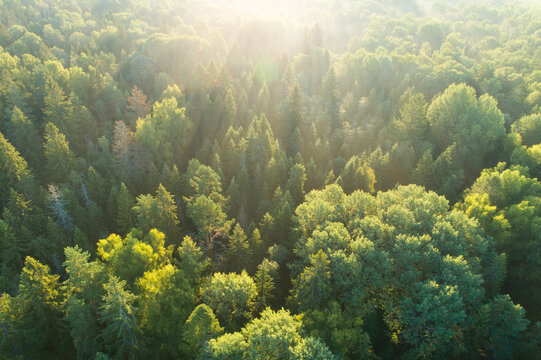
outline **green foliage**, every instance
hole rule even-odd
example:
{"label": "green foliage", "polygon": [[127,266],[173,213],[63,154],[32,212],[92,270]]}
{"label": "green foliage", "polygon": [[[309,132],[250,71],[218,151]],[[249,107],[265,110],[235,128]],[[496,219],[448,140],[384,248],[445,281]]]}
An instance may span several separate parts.
{"label": "green foliage", "polygon": [[241,274],[229,273],[231,274],[218,273],[214,273],[207,283],[202,286],[202,297],[203,303],[207,304],[214,312],[224,327],[228,330],[232,330],[239,329],[246,320],[250,319],[257,293],[257,289],[253,280],[244,270]]}
{"label": "green foliage", "polygon": [[[371,357],[370,341],[358,339],[362,351],[347,343],[347,329],[325,317],[355,312],[361,316],[375,313],[377,309],[383,309],[383,321],[391,334],[388,340],[403,345],[403,351],[414,357],[435,357],[459,356],[467,352],[462,339],[475,329],[469,318],[475,315],[487,300],[483,299],[486,292],[493,293],[497,292],[505,274],[502,258],[496,254],[491,237],[486,237],[478,225],[461,212],[448,210],[448,203],[444,198],[415,186],[399,187],[395,190],[380,193],[375,197],[358,191],[347,196],[338,185],[331,185],[322,190],[311,192],[296,210],[296,220],[300,236],[295,251],[298,257],[293,268],[295,279],[290,299],[292,306],[307,313],[307,320],[313,332],[326,339],[333,349],[350,358]],[[344,332],[339,338],[332,331]],[[330,306],[334,309],[332,313],[325,314]]]}
{"label": "green foliage", "polygon": [[120,233],[126,233],[130,231],[134,224],[133,208],[135,205],[135,201],[129,191],[126,185],[123,182],[120,187],[120,190],[117,201],[117,227]]}
{"label": "green foliage", "polygon": [[186,321],[184,328],[183,338],[186,343],[186,348],[185,353],[194,358],[199,351],[201,347],[205,347],[208,341],[217,337],[223,333],[223,329],[216,318],[211,308],[204,304],[200,304],[194,309]]}
{"label": "green foliage", "polygon": [[320,249],[315,255],[310,256],[310,266],[306,267],[295,282],[293,290],[293,302],[299,304],[300,309],[321,308],[325,307],[332,296],[332,290],[330,280],[330,274],[328,268],[330,262],[327,255]]}
{"label": "green foliage", "polygon": [[220,244],[218,244],[219,238],[224,237],[229,231],[235,220],[227,220],[227,216],[219,203],[217,203],[209,197],[204,195],[198,195],[187,204],[187,214],[193,222],[198,232],[198,236],[201,241],[202,247],[210,259],[215,260],[216,252],[219,248]]}
{"label": "green foliage", "polygon": [[49,267],[30,257],[27,257],[20,276],[18,295],[14,297],[4,294],[0,301],[0,318],[3,324],[4,334],[2,341],[2,353],[10,357],[22,356],[30,358],[44,358],[51,359],[66,356],[73,351],[71,342],[65,340],[68,335],[66,327],[62,319],[62,305],[64,297],[59,281],[59,276],[50,274]]}
{"label": "green foliage", "polygon": [[495,150],[495,145],[501,141],[505,133],[503,116],[497,105],[496,100],[485,94],[477,99],[474,89],[463,84],[449,86],[443,94],[435,98],[428,109],[427,116],[439,148],[443,150],[454,144],[460,149],[457,160],[467,175],[471,176],[480,171],[485,163],[489,154]]}
{"label": "green foliage", "polygon": [[278,274],[277,271],[279,266],[277,262],[269,260],[265,258],[262,263],[258,265],[254,278],[257,293],[256,308],[259,312],[271,305],[274,299],[275,295],[275,282]]}
{"label": "green foliage", "polygon": [[353,156],[346,164],[342,172],[337,180],[337,182],[344,190],[348,194],[356,190],[360,190],[370,192],[374,192],[374,186],[376,181],[373,169],[361,159]]}
{"label": "green foliage", "polygon": [[220,205],[225,205],[225,199],[222,195],[222,187],[221,180],[217,173],[210,167],[202,164],[194,158],[189,162],[187,171],[185,175],[191,188],[196,196],[201,195],[207,196]]}
{"label": "green foliage", "polygon": [[290,168],[289,175],[287,183],[287,188],[295,204],[300,204],[304,199],[304,184],[306,180],[305,167],[300,164],[296,164]]}
{"label": "green foliage", "polygon": [[178,108],[178,104],[176,98],[169,98],[160,102],[156,102],[153,106],[152,114],[137,122],[137,129],[135,133],[136,138],[150,151],[158,167],[161,168],[164,163],[180,163],[189,139],[192,128],[192,123],[186,115],[184,108]]}
{"label": "green foliage", "polygon": [[507,257],[507,277],[503,287],[516,300],[525,307],[533,319],[537,319],[539,315],[532,292],[536,291],[533,285],[539,281],[540,274],[538,270],[539,256],[535,250],[537,245],[539,222],[541,214],[541,184],[535,179],[529,177],[526,169],[519,167],[513,167],[506,169],[506,164],[502,163],[495,168],[485,170],[468,191],[463,204],[457,205],[463,208],[471,216],[479,220],[486,231],[494,237],[499,251],[504,252]]}
{"label": "green foliage", "polygon": [[170,264],[173,250],[172,246],[165,247],[165,235],[153,228],[146,236],[142,237],[141,233],[137,231],[131,232],[123,239],[118,235],[112,234],[106,238],[98,241],[97,248],[97,254],[106,264],[109,270],[121,279],[127,281],[130,285],[134,283],[137,278],[142,276],[145,272],[158,269],[165,265]]}
{"label": "green foliage", "polygon": [[414,357],[421,358],[431,356],[439,357],[446,353],[451,353],[456,350],[451,345],[460,335],[460,325],[464,322],[466,315],[463,308],[462,300],[456,288],[448,285],[444,287],[433,281],[414,284],[412,296],[404,299],[400,303],[400,321],[407,325],[402,329],[401,334],[407,342],[415,346],[410,352]]}
{"label": "green foliage", "polygon": [[179,340],[170,334],[182,334],[184,322],[195,302],[196,294],[196,289],[192,288],[183,271],[169,264],[157,269],[146,272],[137,282],[140,294],[138,303],[140,310],[140,325],[152,338],[149,347],[154,354],[162,354],[159,356],[167,356],[176,357],[179,353],[178,345]]}
{"label": "green foliage", "polygon": [[42,153],[40,143],[42,141],[35,124],[17,107],[14,108],[11,114],[10,120],[6,125],[6,134],[16,148],[20,151],[22,156],[35,166],[38,166],[42,158]]}
{"label": "green foliage", "polygon": [[194,5],[181,1],[0,1],[0,291],[0,357],[13,359],[208,358],[326,359],[419,358],[537,358],[540,352],[539,257],[541,202],[541,63],[539,11],[531,2],[420,2],[415,0],[230,2],[203,0]]}
{"label": "green foliage", "polygon": [[211,339],[205,346],[202,351],[201,359],[208,359],[239,360],[244,359],[244,354],[246,350],[247,346],[243,336],[240,332],[235,332],[222,335],[216,339]]}
{"label": "green foliage", "polygon": [[184,272],[186,276],[191,282],[191,286],[195,288],[199,287],[200,280],[203,273],[209,264],[208,259],[203,259],[203,253],[190,236],[186,236],[183,240],[181,245],[178,248],[178,265]]}
{"label": "green foliage", "polygon": [[497,295],[490,304],[490,313],[487,326],[487,340],[485,347],[488,356],[495,359],[512,359],[519,353],[521,337],[521,333],[526,329],[528,322],[524,317],[524,311],[522,307],[513,303],[508,295]]}
{"label": "green foliage", "polygon": [[251,250],[248,242],[247,237],[244,231],[238,223],[236,225],[229,239],[229,241],[226,255],[228,260],[230,270],[239,273],[247,268],[249,268],[251,255]]}
{"label": "green foliage", "polygon": [[103,302],[99,310],[100,320],[106,325],[102,332],[103,341],[108,354],[112,355],[114,359],[135,359],[141,357],[141,331],[136,316],[137,309],[133,304],[137,297],[125,289],[127,283],[113,276],[104,286],[106,292],[102,299]]}
{"label": "green foliage", "polygon": [[46,160],[45,170],[47,179],[52,182],[59,183],[64,182],[75,166],[75,157],[71,151],[68,143],[65,137],[53,123],[49,122],[45,127],[45,135],[44,152]]}
{"label": "green foliage", "polygon": [[75,296],[80,298],[89,303],[98,303],[103,293],[103,285],[106,281],[106,275],[102,264],[96,261],[89,262],[90,254],[77,247],[66,247],[65,252],[66,260],[64,264],[68,278],[63,284],[65,288],[67,296]]}
{"label": "green foliage", "polygon": [[67,99],[59,85],[56,82],[52,81],[47,83],[46,94],[43,101],[45,106],[43,110],[45,117],[45,121],[53,124],[64,133],[68,128],[68,124],[72,119],[73,107],[70,100]]}
{"label": "green foliage", "polygon": [[288,156],[294,157],[300,149],[299,139],[295,135],[296,129],[303,125],[304,121],[304,106],[301,91],[297,83],[290,90],[287,98],[285,102],[280,126],[277,131],[277,135],[286,145]]}
{"label": "green foliage", "polygon": [[22,158],[20,154],[9,142],[1,132],[0,135],[0,205],[4,207],[10,188],[21,188],[25,181],[29,180],[31,176],[30,171],[28,170],[26,161]]}
{"label": "green foliage", "polygon": [[70,325],[70,333],[77,353],[77,357],[81,359],[87,358],[94,355],[97,351],[101,350],[101,345],[98,340],[100,328],[98,322],[97,305],[101,300],[105,292],[103,285],[108,281],[102,264],[96,261],[89,262],[89,254],[76,247],[74,248],[65,248],[65,254],[66,260],[64,264],[68,278],[63,284],[68,298],[66,306],[66,319]]}
{"label": "green foliage", "polygon": [[351,314],[342,311],[338,302],[333,301],[327,308],[319,310],[310,310],[304,313],[303,320],[307,333],[313,337],[321,339],[334,353],[341,354],[344,358],[367,359],[373,358],[372,346],[370,341],[370,337],[363,331],[363,322],[361,318],[358,314]]}
{"label": "green foliage", "polygon": [[[160,184],[154,197],[150,194],[146,195],[142,195],[137,198],[137,205],[132,208],[136,214],[137,227],[144,232],[150,231],[151,229],[156,228],[166,233],[169,241],[174,241],[178,235],[178,231],[177,227],[178,223],[177,206],[172,195]],[[127,209],[124,209],[124,216],[129,216],[126,212]],[[127,200],[129,201],[129,196]]]}
{"label": "green foliage", "polygon": [[512,124],[511,129],[512,133],[520,135],[523,144],[527,146],[537,145],[537,144],[541,143],[541,114],[534,114],[522,117]]}
{"label": "green foliage", "polygon": [[255,319],[244,327],[241,332],[226,334],[211,340],[203,350],[203,358],[216,359],[241,359],[245,358],[256,359],[336,359],[326,346],[316,339],[303,337],[301,329],[302,323],[299,317],[292,316],[288,311],[282,309],[276,312],[266,308],[261,314],[260,318]]}

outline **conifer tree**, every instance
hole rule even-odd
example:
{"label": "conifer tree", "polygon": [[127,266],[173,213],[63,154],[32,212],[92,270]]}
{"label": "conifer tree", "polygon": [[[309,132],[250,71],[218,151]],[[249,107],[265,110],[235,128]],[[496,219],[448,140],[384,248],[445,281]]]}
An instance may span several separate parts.
{"label": "conifer tree", "polygon": [[40,136],[35,125],[18,107],[15,107],[11,113],[10,121],[6,125],[6,134],[10,141],[20,152],[22,156],[26,159],[34,166],[39,166],[42,158],[42,150],[40,144]]}
{"label": "conifer tree", "polygon": [[284,105],[284,109],[282,115],[282,121],[277,133],[287,147],[287,155],[290,157],[294,157],[300,149],[299,139],[296,133],[296,129],[304,127],[304,108],[302,96],[300,88],[296,83],[290,90]]}
{"label": "conifer tree", "polygon": [[102,332],[102,336],[106,351],[115,358],[122,359],[137,359],[142,357],[141,331],[137,322],[136,313],[137,309],[134,304],[136,297],[130,291],[125,289],[127,283],[113,276],[104,286],[106,293],[102,299],[103,302],[99,310],[100,321],[104,323],[105,327]]}
{"label": "conifer tree", "polygon": [[175,241],[178,231],[177,226],[179,222],[178,219],[178,212],[176,204],[172,195],[160,184],[157,189],[155,197],[149,194],[139,196],[137,199],[137,205],[133,207],[133,209],[137,215],[136,219],[138,228],[146,232],[153,228],[156,228],[167,233],[169,241]]}
{"label": "conifer tree", "polygon": [[75,167],[75,157],[71,151],[68,143],[65,137],[53,123],[49,122],[45,127],[45,143],[43,144],[46,161],[45,171],[48,180],[52,182],[59,183],[66,181],[69,174]]}
{"label": "conifer tree", "polygon": [[192,288],[199,288],[201,278],[203,275],[209,264],[209,260],[204,258],[203,252],[191,237],[186,236],[178,248],[178,267],[183,270],[185,275],[190,281]]}
{"label": "conifer tree", "polygon": [[239,224],[236,224],[231,235],[230,234],[229,241],[227,251],[227,257],[230,270],[239,273],[243,270],[250,268],[250,264],[252,251],[251,250],[245,232]]}
{"label": "conifer tree", "polygon": [[310,308],[323,308],[331,298],[331,293],[332,289],[329,268],[330,261],[324,251],[322,249],[316,254],[310,257],[310,266],[306,268],[295,283],[294,286],[293,295],[294,301],[300,305],[301,309]]}
{"label": "conifer tree", "polygon": [[256,275],[255,273],[254,279],[257,291],[256,310],[261,311],[270,306],[275,296],[274,292],[275,290],[275,280],[279,274],[277,272],[278,268],[278,264],[274,261],[269,261],[268,259],[264,259],[262,263],[258,265]]}
{"label": "conifer tree", "polygon": [[47,85],[46,90],[46,95],[44,99],[45,108],[42,110],[45,115],[45,121],[52,123],[62,132],[65,133],[68,129],[68,124],[71,120],[73,109],[73,105],[70,99],[66,97],[61,87],[54,81],[50,80]]}
{"label": "conifer tree", "polygon": [[301,164],[296,163],[289,171],[289,175],[287,185],[287,189],[293,199],[295,205],[300,204],[304,199],[304,184],[307,178],[305,171],[305,167]]}
{"label": "conifer tree", "polygon": [[2,207],[8,199],[9,191],[10,188],[16,188],[23,187],[25,182],[29,181],[31,177],[30,171],[28,170],[26,161],[22,158],[20,154],[0,132],[0,207]]}
{"label": "conifer tree", "polygon": [[339,103],[337,89],[336,78],[334,68],[330,67],[322,83],[321,94],[323,99],[324,113],[325,118],[329,123],[331,132],[336,129],[342,128],[339,110]]}
{"label": "conifer tree", "polygon": [[150,105],[148,101],[146,96],[134,85],[127,100],[128,102],[128,120],[131,128],[135,130],[135,124],[140,117],[142,119],[146,117],[150,111]]}
{"label": "conifer tree", "polygon": [[73,230],[73,223],[72,218],[66,208],[67,201],[64,197],[63,192],[59,189],[57,185],[51,184],[48,187],[48,193],[47,200],[48,206],[50,213],[53,217],[57,225],[65,231],[69,233]]}
{"label": "conifer tree", "polygon": [[130,193],[127,187],[124,183],[121,183],[120,190],[117,202],[117,213],[116,217],[117,227],[121,234],[125,234],[129,232],[134,225],[133,207],[135,206],[135,201],[133,197]]}
{"label": "conifer tree", "polygon": [[62,306],[63,298],[62,288],[59,282],[59,275],[50,275],[49,267],[28,256],[20,276],[19,290],[17,296],[12,298],[5,294],[0,300],[0,318],[3,322],[4,338],[1,345],[6,346],[3,350],[12,358],[23,355],[28,358],[44,358],[67,357],[73,352],[73,347],[70,341],[65,341],[69,336],[63,320]]}

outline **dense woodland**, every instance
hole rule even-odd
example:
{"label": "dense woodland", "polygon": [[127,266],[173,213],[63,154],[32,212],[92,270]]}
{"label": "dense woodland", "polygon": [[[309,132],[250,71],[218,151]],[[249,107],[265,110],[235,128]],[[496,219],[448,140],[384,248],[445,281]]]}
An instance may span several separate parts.
{"label": "dense woodland", "polygon": [[385,0],[206,0],[0,0],[0,359],[462,359],[537,359],[541,351],[541,175],[541,8],[534,2]]}

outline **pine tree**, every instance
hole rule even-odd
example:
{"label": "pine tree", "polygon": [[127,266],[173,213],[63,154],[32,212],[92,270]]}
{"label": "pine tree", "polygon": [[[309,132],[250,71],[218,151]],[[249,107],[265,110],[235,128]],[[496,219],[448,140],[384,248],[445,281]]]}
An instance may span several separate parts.
{"label": "pine tree", "polygon": [[69,147],[69,145],[65,137],[53,123],[49,122],[45,128],[45,137],[44,150],[46,161],[45,172],[49,181],[57,183],[61,183],[65,181],[70,173],[75,167],[75,158]]}
{"label": "pine tree", "polygon": [[137,216],[136,219],[137,227],[145,232],[150,231],[153,227],[165,232],[166,232],[169,241],[174,241],[178,235],[178,211],[177,206],[172,195],[160,183],[155,196],[149,194],[139,196],[137,199],[137,204],[133,208]]}
{"label": "pine tree", "polygon": [[20,154],[0,132],[0,207],[1,209],[8,199],[9,191],[10,188],[15,188],[24,187],[24,183],[31,181],[31,176],[30,172],[27,168],[27,164]]}
{"label": "pine tree", "polygon": [[43,110],[45,117],[45,121],[53,124],[64,133],[68,130],[68,124],[71,120],[73,109],[72,101],[66,97],[61,87],[54,81],[50,80],[47,85],[46,90],[46,95],[44,99],[45,108]]}
{"label": "pine tree", "polygon": [[162,184],[160,184],[156,192],[156,199],[161,209],[162,213],[162,217],[164,221],[164,230],[168,236],[169,241],[175,241],[177,237],[179,232],[177,226],[179,222],[178,217],[178,211],[176,203],[173,196],[168,192]]}
{"label": "pine tree", "polygon": [[278,269],[278,264],[273,261],[269,261],[268,259],[264,259],[262,263],[258,265],[256,274],[255,274],[254,278],[257,291],[256,310],[259,312],[270,306],[275,296],[274,292],[275,288],[275,280],[278,275],[277,273]]}
{"label": "pine tree", "polygon": [[[28,243],[26,243],[25,239],[21,238],[15,229],[5,220],[0,220],[0,258],[2,262],[2,272],[12,269],[15,274],[22,266],[24,258],[24,254],[28,253],[30,248]],[[4,210],[4,217],[12,215],[8,214]]]}
{"label": "pine tree", "polygon": [[197,244],[193,240],[190,236],[185,236],[182,242],[178,249],[178,264],[180,269],[183,270],[186,276],[190,281],[192,288],[199,288],[201,278],[209,263],[208,259],[204,259],[203,253]]}
{"label": "pine tree", "polygon": [[299,86],[296,83],[291,89],[285,103],[282,115],[282,120],[277,134],[281,139],[284,144],[287,144],[287,155],[290,157],[294,157],[300,148],[300,144],[298,142],[298,137],[296,133],[297,128],[301,129],[304,125],[304,113],[305,111],[301,91]]}
{"label": "pine tree", "polygon": [[342,127],[339,110],[339,103],[337,90],[336,79],[335,73],[332,67],[328,70],[327,74],[323,80],[321,92],[322,98],[323,98],[324,114],[325,117],[329,122],[331,133],[336,129],[341,129]]}
{"label": "pine tree", "polygon": [[[12,315],[7,318],[0,316],[3,322],[7,320],[3,325],[5,336],[4,341],[13,345],[8,349],[9,358],[15,358],[18,352],[24,352],[26,358],[50,358],[69,357],[73,355],[73,348],[70,341],[65,341],[69,336],[63,319],[62,304],[64,300],[61,286],[59,282],[59,275],[51,275],[49,267],[32,258],[27,256],[20,278],[18,295],[10,300]],[[2,307],[0,314],[7,310],[3,307],[5,298],[1,299]]]}
{"label": "pine tree", "polygon": [[229,270],[239,273],[245,269],[249,269],[252,251],[251,250],[245,232],[239,224],[236,224],[233,230],[233,232],[229,238],[227,253],[227,257],[229,265]]}
{"label": "pine tree", "polygon": [[305,268],[303,272],[295,282],[294,286],[293,295],[295,302],[299,304],[302,309],[321,308],[327,306],[327,301],[331,299],[331,293],[332,289],[330,277],[329,266],[330,262],[327,255],[321,249],[318,253],[310,257],[310,266]]}
{"label": "pine tree", "polygon": [[91,201],[95,202],[98,206],[101,212],[106,208],[107,197],[107,190],[110,188],[109,185],[102,175],[95,170],[94,167],[90,166],[87,173],[87,183],[88,195]]}
{"label": "pine tree", "polygon": [[141,331],[138,324],[136,316],[137,309],[134,304],[136,297],[130,291],[125,289],[126,282],[117,278],[113,275],[109,282],[103,286],[107,292],[102,298],[102,304],[99,311],[100,319],[105,325],[101,335],[107,352],[115,358],[122,359],[136,359],[142,357],[141,338]]}
{"label": "pine tree", "polygon": [[13,112],[12,110],[10,120],[6,125],[6,134],[12,143],[20,152],[23,157],[29,161],[34,166],[39,166],[42,158],[42,150],[40,145],[41,139],[40,135],[35,125],[18,107],[14,107]]}
{"label": "pine tree", "polygon": [[298,205],[303,202],[304,198],[304,185],[306,178],[305,167],[301,164],[298,163],[291,167],[289,172],[289,176],[287,184],[287,188],[290,194],[293,199],[295,205]]}
{"label": "pine tree", "polygon": [[116,217],[117,227],[121,234],[127,234],[131,229],[134,225],[133,207],[135,206],[135,201],[133,197],[130,193],[127,187],[124,183],[121,183],[120,190],[117,202],[117,215]]}
{"label": "pine tree", "polygon": [[204,195],[198,195],[191,200],[187,205],[187,213],[193,222],[199,232],[198,236],[201,242],[203,248],[207,255],[211,260],[215,260],[217,253],[223,246],[220,241],[222,237],[226,236],[235,220],[227,220],[227,216],[224,212],[222,206],[211,199],[211,198]]}
{"label": "pine tree", "polygon": [[90,142],[94,142],[98,139],[99,135],[98,123],[88,108],[77,103],[74,108],[71,121],[67,124],[68,126],[66,133],[68,139],[71,147],[75,153],[79,156],[85,155]]}

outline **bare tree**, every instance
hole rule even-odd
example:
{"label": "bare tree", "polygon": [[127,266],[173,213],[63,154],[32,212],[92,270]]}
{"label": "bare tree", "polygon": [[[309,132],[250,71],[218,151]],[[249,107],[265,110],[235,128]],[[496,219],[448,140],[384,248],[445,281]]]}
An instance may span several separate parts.
{"label": "bare tree", "polygon": [[63,196],[62,192],[57,185],[53,184],[49,184],[48,189],[47,204],[51,215],[54,219],[57,224],[67,232],[71,233],[73,229],[73,225],[71,217],[65,208],[67,203]]}
{"label": "bare tree", "polygon": [[128,104],[128,118],[130,127],[134,130],[136,122],[139,118],[143,118],[149,113],[150,109],[150,105],[148,101],[146,96],[135,86],[131,89],[131,96],[127,98]]}

